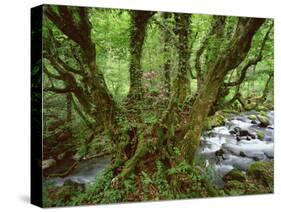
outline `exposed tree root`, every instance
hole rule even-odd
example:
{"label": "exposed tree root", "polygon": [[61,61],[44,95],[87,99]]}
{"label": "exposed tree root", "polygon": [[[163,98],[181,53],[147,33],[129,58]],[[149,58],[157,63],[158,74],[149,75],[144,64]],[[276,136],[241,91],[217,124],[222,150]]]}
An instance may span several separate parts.
{"label": "exposed tree root", "polygon": [[65,172],[59,173],[50,174],[48,177],[64,177],[68,175],[76,166],[79,162],[80,161],[76,161],[72,164],[73,165],[69,167]]}

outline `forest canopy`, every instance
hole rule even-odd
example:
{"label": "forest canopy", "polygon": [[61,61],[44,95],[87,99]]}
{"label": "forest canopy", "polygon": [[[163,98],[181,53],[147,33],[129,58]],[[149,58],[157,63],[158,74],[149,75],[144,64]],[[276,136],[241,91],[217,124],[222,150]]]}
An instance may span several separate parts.
{"label": "forest canopy", "polygon": [[[108,155],[110,159],[109,164],[95,184],[82,190],[76,189],[71,197],[63,197],[60,204],[74,205],[79,204],[104,203],[197,197],[232,195],[223,189],[218,189],[210,183],[207,170],[197,160],[202,133],[220,125],[231,114],[243,113],[251,111],[263,111],[263,114],[255,114],[261,126],[267,121],[265,112],[274,110],[273,82],[274,64],[273,45],[274,31],[272,19],[165,12],[44,5],[43,40],[44,133],[43,150],[45,164],[44,173],[45,178],[68,176],[78,164],[83,161]],[[272,192],[266,185],[253,190],[243,190],[242,194],[260,192]],[[51,207],[53,200],[46,199],[45,204]],[[249,178],[249,183],[256,181]]]}

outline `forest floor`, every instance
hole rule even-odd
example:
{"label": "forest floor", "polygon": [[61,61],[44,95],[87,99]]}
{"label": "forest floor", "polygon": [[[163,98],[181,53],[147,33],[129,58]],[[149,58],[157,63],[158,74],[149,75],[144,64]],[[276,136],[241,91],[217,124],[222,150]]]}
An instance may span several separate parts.
{"label": "forest floor", "polygon": [[[273,135],[274,129],[274,112],[261,110],[238,113],[218,112],[207,120],[205,124],[205,130],[202,135],[200,148],[194,167],[184,163],[178,165],[175,169],[165,170],[163,165],[158,159],[149,165],[146,170],[138,170],[130,175],[117,189],[111,182],[114,173],[109,169],[113,161],[109,153],[102,154],[106,145],[95,144],[93,141],[91,154],[81,159],[70,172],[59,176],[54,176],[54,173],[64,173],[75,161],[75,156],[69,153],[60,154],[61,160],[57,160],[56,165],[48,169],[44,172],[45,178],[43,185],[44,189],[44,207],[87,204],[96,204],[138,201],[164,200],[175,199],[243,195],[269,193],[273,193],[273,162],[274,158],[273,151],[274,139]],[[177,178],[177,184],[173,188],[173,183],[167,181],[167,174],[171,180],[174,174]]]}

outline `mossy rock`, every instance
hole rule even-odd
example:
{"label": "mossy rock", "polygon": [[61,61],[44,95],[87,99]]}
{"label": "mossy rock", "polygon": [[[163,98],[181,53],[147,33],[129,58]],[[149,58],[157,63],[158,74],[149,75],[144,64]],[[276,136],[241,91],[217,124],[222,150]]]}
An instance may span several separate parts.
{"label": "mossy rock", "polygon": [[220,126],[225,124],[227,120],[224,114],[222,113],[224,112],[219,111],[215,113],[215,115],[209,117],[205,120],[204,125],[204,129],[206,130],[210,130],[215,127]]}
{"label": "mossy rock", "polygon": [[274,171],[273,162],[265,162],[259,161],[250,165],[248,170],[247,173],[248,176],[262,183],[266,186],[273,187],[274,175]]}
{"label": "mossy rock", "polygon": [[255,103],[249,103],[251,104],[246,104],[244,107],[246,111],[249,111],[254,109],[256,105]]}
{"label": "mossy rock", "polygon": [[260,111],[258,115],[264,116],[267,117],[267,113],[264,111]]}
{"label": "mossy rock", "polygon": [[257,132],[257,136],[259,140],[263,140],[265,136],[263,132],[259,131]]}
{"label": "mossy rock", "polygon": [[268,110],[267,107],[263,106],[265,105],[260,105],[258,106],[257,106],[256,110],[259,111],[267,111]]}
{"label": "mossy rock", "polygon": [[246,175],[242,172],[237,169],[233,169],[223,177],[224,182],[231,181],[236,180],[234,181],[245,182],[246,180]]}
{"label": "mossy rock", "polygon": [[267,116],[262,115],[258,115],[257,117],[260,122],[260,126],[262,127],[266,127],[271,124],[270,123],[270,122]]}
{"label": "mossy rock", "polygon": [[248,118],[249,119],[253,121],[256,121],[257,119],[256,115],[249,115]]}
{"label": "mossy rock", "polygon": [[274,106],[272,102],[266,102],[265,105],[266,106],[268,110],[273,110]]}

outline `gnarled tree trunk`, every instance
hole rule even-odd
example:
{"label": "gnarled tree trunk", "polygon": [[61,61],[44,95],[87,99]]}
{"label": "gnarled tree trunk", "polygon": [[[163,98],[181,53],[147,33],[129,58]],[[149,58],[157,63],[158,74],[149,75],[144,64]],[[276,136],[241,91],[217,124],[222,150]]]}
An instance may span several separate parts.
{"label": "gnarled tree trunk", "polygon": [[[58,6],[58,12],[56,12],[52,6],[46,6],[45,13],[49,20],[51,20],[56,26],[59,29],[80,47],[82,51],[82,55],[79,55],[82,61],[85,65],[86,69],[77,70],[71,67],[64,62],[56,51],[56,46],[52,47],[46,43],[44,44],[45,57],[57,71],[58,75],[52,75],[48,72],[50,77],[54,77],[65,82],[66,86],[65,88],[57,88],[53,87],[44,89],[46,91],[50,91],[58,93],[73,93],[87,114],[95,117],[98,125],[104,129],[110,129],[114,121],[114,113],[116,109],[115,104],[110,93],[107,88],[103,75],[97,68],[96,63],[96,48],[94,43],[91,38],[91,24],[89,21],[88,12],[88,8],[82,6],[75,11],[66,6]],[[81,86],[76,80],[74,75],[78,74],[83,78],[84,86]],[[78,16],[79,20],[75,20]],[[47,38],[45,42],[49,42]],[[48,70],[44,70],[45,74]],[[48,38],[51,39],[52,35]]]}

